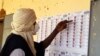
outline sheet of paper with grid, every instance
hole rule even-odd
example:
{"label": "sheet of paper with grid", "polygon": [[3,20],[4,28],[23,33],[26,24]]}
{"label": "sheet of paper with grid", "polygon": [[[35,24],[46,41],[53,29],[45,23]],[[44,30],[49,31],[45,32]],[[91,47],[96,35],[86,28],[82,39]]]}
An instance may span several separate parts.
{"label": "sheet of paper with grid", "polygon": [[89,30],[89,25],[90,17],[89,19],[90,15],[90,12],[88,11],[80,11],[82,12],[68,13],[67,13],[59,15],[49,17],[45,17],[45,20],[44,18],[38,22],[38,23],[40,27],[39,31],[37,33],[38,38],[37,42],[38,42],[42,41],[50,35],[50,34],[55,28],[58,23],[63,20],[73,20],[73,22],[67,25],[67,28],[57,34],[55,38],[52,42],[50,46],[46,49],[45,56],[87,56],[88,54],[88,46]]}

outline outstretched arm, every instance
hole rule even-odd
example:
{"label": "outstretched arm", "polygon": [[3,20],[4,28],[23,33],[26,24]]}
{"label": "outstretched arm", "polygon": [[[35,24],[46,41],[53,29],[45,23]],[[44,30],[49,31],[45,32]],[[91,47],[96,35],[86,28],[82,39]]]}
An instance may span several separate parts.
{"label": "outstretched arm", "polygon": [[54,30],[43,42],[43,47],[46,48],[48,47],[57,34],[61,31],[66,28],[67,24],[67,23],[72,22],[72,20],[70,21],[65,20],[63,21],[62,21],[59,23],[58,24]]}

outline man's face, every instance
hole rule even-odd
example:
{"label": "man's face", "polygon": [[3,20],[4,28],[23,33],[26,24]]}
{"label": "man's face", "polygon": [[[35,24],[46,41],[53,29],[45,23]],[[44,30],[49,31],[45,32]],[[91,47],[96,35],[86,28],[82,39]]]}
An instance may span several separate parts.
{"label": "man's face", "polygon": [[39,29],[39,26],[36,21],[33,23],[34,27],[34,35],[36,35],[36,33]]}

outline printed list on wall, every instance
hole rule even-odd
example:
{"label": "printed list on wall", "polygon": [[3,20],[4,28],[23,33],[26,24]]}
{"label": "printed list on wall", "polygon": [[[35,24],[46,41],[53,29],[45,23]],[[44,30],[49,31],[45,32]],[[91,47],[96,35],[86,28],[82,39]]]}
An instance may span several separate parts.
{"label": "printed list on wall", "polygon": [[70,13],[66,13],[59,15],[48,17],[43,17],[42,20],[38,21],[38,23],[40,27],[39,31],[37,33],[37,42],[38,42],[42,41],[50,35],[50,34],[55,28],[58,23],[64,20],[72,20],[74,21],[68,24],[66,24],[67,28],[58,33],[50,45],[50,46],[46,48],[45,52],[45,56],[88,56],[88,49],[89,33],[89,29],[90,15],[90,11],[79,11],[81,12]]}

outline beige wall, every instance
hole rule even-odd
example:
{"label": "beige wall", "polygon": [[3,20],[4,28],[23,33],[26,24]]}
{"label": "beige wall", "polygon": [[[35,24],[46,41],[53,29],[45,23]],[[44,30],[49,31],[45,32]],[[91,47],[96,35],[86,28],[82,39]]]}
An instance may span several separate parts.
{"label": "beige wall", "polygon": [[[7,14],[10,14],[14,12],[18,9],[21,8],[31,8],[35,10],[38,18],[42,16],[49,16],[62,13],[68,12],[72,12],[84,10],[89,10],[90,6],[90,0],[4,0],[5,2],[4,7],[7,12]],[[0,5],[1,3],[1,1],[3,0],[0,0]],[[0,7],[1,9],[1,5]]]}

